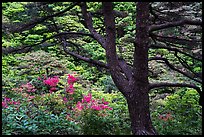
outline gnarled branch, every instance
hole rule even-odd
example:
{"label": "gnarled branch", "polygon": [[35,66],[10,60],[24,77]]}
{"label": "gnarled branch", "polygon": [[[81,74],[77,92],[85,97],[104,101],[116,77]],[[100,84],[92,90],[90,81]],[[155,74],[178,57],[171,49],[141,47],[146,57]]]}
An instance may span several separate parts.
{"label": "gnarled branch", "polygon": [[65,9],[59,12],[52,15],[46,16],[41,18],[33,19],[26,23],[21,25],[18,25],[19,27],[16,26],[15,29],[11,30],[12,33],[18,32],[22,32],[22,31],[30,29],[34,27],[38,24],[44,22],[44,21],[49,19],[60,15],[70,10],[78,4],[80,2],[74,2],[72,5]]}
{"label": "gnarled branch", "polygon": [[86,25],[86,26],[89,30],[90,32],[93,36],[101,45],[104,49],[106,48],[105,45],[105,41],[103,37],[103,36],[98,33],[97,32],[94,28],[93,26],[91,14],[87,12],[87,6],[85,2],[83,2],[79,5],[81,6],[82,14],[84,18]]}
{"label": "gnarled branch", "polygon": [[203,106],[202,99],[203,99],[203,95],[201,89],[197,86],[193,84],[179,83],[172,83],[162,82],[164,83],[160,82],[162,83],[150,83],[149,86],[149,90],[156,88],[165,87],[185,87],[192,88],[196,90],[200,96],[199,101],[199,105]]}
{"label": "gnarled branch", "polygon": [[149,28],[149,32],[157,31],[160,30],[168,28],[180,26],[185,25],[202,25],[202,21],[198,20],[193,20],[183,19],[183,20],[171,22],[166,23],[158,25],[151,25]]}
{"label": "gnarled branch", "polygon": [[[157,49],[161,48],[166,49],[170,51],[173,51],[178,52],[185,55],[190,57],[199,61],[202,61],[202,58],[199,58],[194,56],[182,51],[177,48],[174,48],[170,46],[164,46],[160,44],[152,44],[148,47],[151,48]],[[168,44],[171,45],[173,44]]]}
{"label": "gnarled branch", "polygon": [[106,35],[105,40],[106,56],[109,69],[113,80],[116,85],[120,91],[121,91],[124,96],[127,96],[127,92],[125,92],[129,90],[127,88],[128,82],[128,81],[125,77],[121,72],[121,71],[125,72],[122,69],[124,68],[120,66],[116,50],[116,32],[114,16],[113,7],[113,3],[109,2],[102,2],[102,7],[104,16],[104,20]]}
{"label": "gnarled branch", "polygon": [[84,61],[98,66],[108,69],[108,68],[107,64],[103,63],[103,62],[91,59],[92,58],[85,57],[75,53],[68,50],[67,47],[69,44],[70,43],[67,43],[64,39],[63,41],[63,48],[65,52],[66,53],[72,56]]}
{"label": "gnarled branch", "polygon": [[33,47],[37,46],[45,42],[50,39],[64,35],[76,35],[89,36],[93,38],[93,36],[91,34],[79,32],[60,32],[62,33],[58,33],[51,36],[42,40],[42,41],[36,43],[32,45],[27,45],[16,47],[8,47],[6,48],[2,47],[2,53],[5,54],[16,53],[20,53],[29,52],[32,48]]}
{"label": "gnarled branch", "polygon": [[196,79],[192,76],[191,75],[176,68],[165,58],[159,57],[151,57],[153,58],[149,58],[148,61],[155,60],[160,60],[164,61],[167,66],[169,66],[169,68],[171,68],[173,70],[178,72],[191,79],[201,84],[202,82],[202,80]]}

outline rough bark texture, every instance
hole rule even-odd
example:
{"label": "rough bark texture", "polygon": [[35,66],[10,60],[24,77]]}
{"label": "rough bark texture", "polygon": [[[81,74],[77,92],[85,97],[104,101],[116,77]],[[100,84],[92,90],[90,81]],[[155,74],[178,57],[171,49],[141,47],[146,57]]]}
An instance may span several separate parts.
{"label": "rough bark texture", "polygon": [[149,3],[145,2],[138,2],[136,8],[137,6],[136,25],[136,29],[135,50],[134,54],[133,73],[133,88],[131,92],[127,98],[129,112],[131,120],[132,131],[134,135],[152,135],[156,134],[156,132],[152,125],[149,108],[149,98],[148,91],[149,93],[148,85],[149,87],[148,76],[148,44],[149,38],[148,33],[148,29],[149,7]]}
{"label": "rough bark texture", "polygon": [[[135,48],[134,57],[133,70],[129,70],[127,74],[124,68],[125,67],[121,67],[119,59],[116,52],[116,42],[115,44],[116,33],[113,10],[113,4],[109,2],[104,2],[103,4],[104,22],[106,30],[105,44],[106,50],[106,54],[107,62],[111,76],[114,82],[120,91],[125,96],[127,100],[130,117],[131,122],[132,132],[135,135],[155,135],[156,133],[152,125],[149,108],[149,98],[148,94],[149,90],[148,73],[148,42],[149,38],[148,27],[149,7],[149,3],[142,2],[137,4],[137,15],[136,20],[137,18],[136,29],[137,27],[136,34]],[[122,73],[121,75],[121,70],[126,76],[126,79]]]}
{"label": "rough bark texture", "polygon": [[119,89],[124,96],[126,96],[126,88],[128,84],[128,82],[124,75],[121,73],[122,69],[120,66],[118,58],[116,51],[116,32],[114,15],[113,8],[113,4],[110,2],[103,2],[102,4],[103,8],[104,18],[105,29],[106,33],[105,40],[106,54],[107,64],[109,68],[109,72],[111,73],[111,76],[118,89]]}

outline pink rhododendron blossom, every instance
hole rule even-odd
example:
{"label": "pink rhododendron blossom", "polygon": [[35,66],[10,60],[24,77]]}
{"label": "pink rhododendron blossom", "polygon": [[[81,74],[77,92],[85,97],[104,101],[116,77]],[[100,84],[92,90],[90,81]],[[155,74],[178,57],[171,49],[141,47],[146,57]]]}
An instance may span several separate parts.
{"label": "pink rhododendron blossom", "polygon": [[67,80],[68,84],[74,85],[73,84],[77,81],[77,77],[76,79],[73,75],[68,74],[68,76]]}
{"label": "pink rhododendron blossom", "polygon": [[2,102],[2,107],[4,108],[8,108],[8,104],[13,105],[11,104],[18,105],[20,104],[20,101],[14,101],[7,97],[6,96]]}
{"label": "pink rhododendron blossom", "polygon": [[91,93],[90,93],[86,96],[84,96],[84,100],[88,103],[91,101],[92,97]]}
{"label": "pink rhododendron blossom", "polygon": [[73,85],[68,85],[70,86],[66,88],[66,92],[70,93],[68,94],[73,94],[75,89],[74,89]]}
{"label": "pink rhododendron blossom", "polygon": [[41,80],[41,77],[36,78],[39,80]]}
{"label": "pink rhododendron blossom", "polygon": [[36,90],[37,89],[32,89],[31,92],[35,92]]}
{"label": "pink rhododendron blossom", "polygon": [[97,110],[101,110],[101,108],[100,107],[96,105],[92,105],[91,108],[92,109]]}
{"label": "pink rhododendron blossom", "polygon": [[80,112],[83,108],[82,103],[79,101],[78,101],[76,106],[76,110],[77,108]]}
{"label": "pink rhododendron blossom", "polygon": [[107,105],[101,104],[100,105],[101,109],[104,109],[109,108]]}
{"label": "pink rhododendron blossom", "polygon": [[4,108],[8,108],[8,106],[6,102],[4,100],[2,103],[2,107]]}
{"label": "pink rhododendron blossom", "polygon": [[12,105],[14,102],[12,99],[10,102],[7,102]]}
{"label": "pink rhododendron blossom", "polygon": [[59,80],[59,79],[56,75],[55,77],[49,78],[43,81],[44,83],[44,84],[48,85],[52,87],[54,87],[58,84]]}
{"label": "pink rhododendron blossom", "polygon": [[68,100],[66,97],[63,97],[63,100],[65,103],[69,101]]}
{"label": "pink rhododendron blossom", "polygon": [[52,87],[51,89],[50,87],[50,90],[55,91],[58,89],[56,87]]}
{"label": "pink rhododendron blossom", "polygon": [[52,94],[54,92],[51,90],[48,91]]}
{"label": "pink rhododendron blossom", "polygon": [[7,97],[5,97],[4,100],[9,102],[11,99]]}

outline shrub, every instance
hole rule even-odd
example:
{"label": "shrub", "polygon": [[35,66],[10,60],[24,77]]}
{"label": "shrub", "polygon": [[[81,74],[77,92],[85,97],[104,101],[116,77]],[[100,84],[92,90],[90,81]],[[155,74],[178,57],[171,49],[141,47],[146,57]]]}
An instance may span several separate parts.
{"label": "shrub", "polygon": [[181,89],[172,95],[166,97],[164,101],[164,105],[157,106],[156,110],[152,113],[153,121],[154,124],[159,133],[159,134],[166,135],[198,135],[202,134],[201,115],[201,106],[199,106],[198,101],[199,97],[198,93],[194,90],[190,89],[186,89],[186,90]]}

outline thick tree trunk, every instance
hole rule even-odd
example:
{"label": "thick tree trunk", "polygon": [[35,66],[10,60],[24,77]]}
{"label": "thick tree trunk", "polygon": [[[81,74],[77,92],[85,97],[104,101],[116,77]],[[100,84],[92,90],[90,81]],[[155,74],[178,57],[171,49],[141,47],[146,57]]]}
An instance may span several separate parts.
{"label": "thick tree trunk", "polygon": [[[149,7],[149,3],[143,2],[137,2],[136,31],[135,50],[134,54],[134,58],[133,69],[126,69],[123,67],[121,67],[116,51],[116,46],[115,42],[116,38],[115,29],[115,24],[113,10],[113,4],[110,2],[102,2],[103,9],[104,19],[106,34],[104,46],[106,49],[106,57],[110,73],[114,82],[120,91],[127,99],[132,129],[132,133],[135,135],[155,135],[156,133],[152,125],[150,117],[149,106],[149,100],[148,93],[149,89],[148,76],[148,42],[149,38],[148,33],[148,29]],[[124,71],[124,75],[120,72]],[[126,64],[121,64],[124,65]]]}
{"label": "thick tree trunk", "polygon": [[138,2],[136,8],[137,8],[136,23],[136,30],[135,49],[134,53],[133,72],[133,80],[132,84],[131,91],[127,97],[126,97],[128,104],[128,106],[131,122],[132,131],[134,135],[155,135],[156,133],[155,129],[153,128],[150,116],[149,103],[149,98],[148,94],[149,90],[148,73],[148,46],[149,40],[148,29],[149,7],[149,3],[147,2]]}
{"label": "thick tree trunk", "polygon": [[138,93],[133,95],[132,94],[131,98],[127,98],[128,107],[129,111],[130,119],[131,119],[131,123],[132,133],[135,135],[155,135],[157,134],[153,126],[151,121],[149,107],[149,98],[148,93],[146,93],[138,92],[138,90],[134,92]]}

